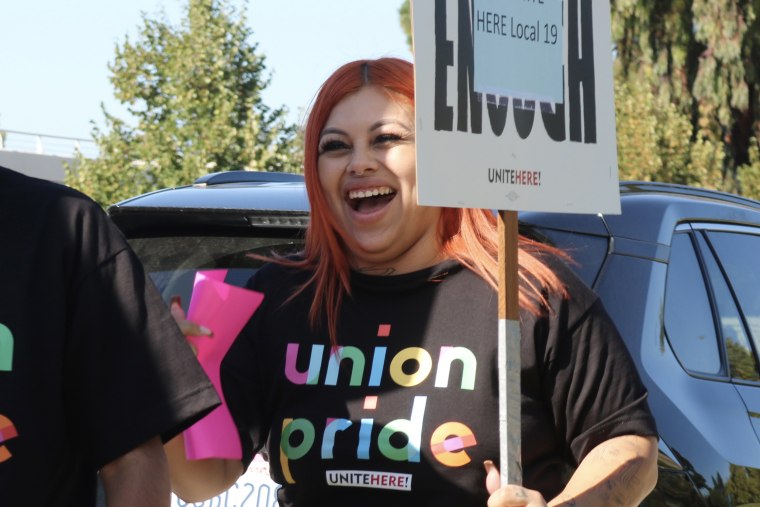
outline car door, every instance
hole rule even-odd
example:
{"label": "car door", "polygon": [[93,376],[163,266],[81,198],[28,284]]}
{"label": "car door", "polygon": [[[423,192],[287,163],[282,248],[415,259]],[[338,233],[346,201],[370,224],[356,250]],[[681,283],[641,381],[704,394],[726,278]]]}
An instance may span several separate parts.
{"label": "car door", "polygon": [[[691,477],[698,489],[734,499],[733,505],[754,505],[760,496],[760,370],[758,359],[760,340],[760,242],[760,229],[734,225],[701,223],[680,225],[673,238],[668,273],[664,314],[665,332],[673,351],[696,389],[682,391],[681,407],[694,407],[689,418],[704,439],[702,446],[682,447],[701,473]],[[709,454],[713,455],[712,461],[700,459]]]}
{"label": "car door", "polygon": [[723,341],[731,380],[745,403],[748,417],[760,439],[760,373],[758,365],[758,354],[760,343],[760,229],[735,226],[700,226],[695,228],[698,234],[701,249],[705,251],[704,256],[715,298],[722,329]]}

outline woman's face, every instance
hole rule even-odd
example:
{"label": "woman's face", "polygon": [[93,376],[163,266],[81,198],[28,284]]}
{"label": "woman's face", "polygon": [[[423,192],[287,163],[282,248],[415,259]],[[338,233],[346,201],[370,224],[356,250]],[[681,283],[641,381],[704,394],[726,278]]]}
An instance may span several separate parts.
{"label": "woman's face", "polygon": [[412,106],[402,97],[390,94],[380,87],[368,86],[345,98],[334,107],[321,133],[319,143],[318,168],[319,180],[332,212],[338,223],[353,241],[349,255],[353,268],[380,273],[404,273],[430,266],[439,260],[440,250],[437,239],[437,224],[440,208],[418,206],[416,200],[414,119]]}

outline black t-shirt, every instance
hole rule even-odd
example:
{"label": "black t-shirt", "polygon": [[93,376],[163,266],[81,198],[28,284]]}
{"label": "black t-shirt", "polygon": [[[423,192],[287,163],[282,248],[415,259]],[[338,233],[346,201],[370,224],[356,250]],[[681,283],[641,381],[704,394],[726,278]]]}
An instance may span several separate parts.
{"label": "black t-shirt", "polygon": [[[453,261],[418,272],[386,277],[351,274],[352,295],[345,299],[339,321],[338,349],[332,348],[325,330],[311,331],[307,315],[314,292],[306,291],[290,300],[293,291],[311,274],[269,265],[252,279],[251,288],[265,293],[264,301],[223,362],[223,391],[241,433],[245,464],[260,447],[269,457],[272,478],[281,484],[280,505],[484,506],[486,502],[484,459],[498,461],[497,294],[485,281]],[[569,290],[569,299],[549,293],[550,317],[521,312],[522,460],[525,486],[541,491],[548,500],[560,492],[570,472],[593,446],[608,438],[625,434],[656,435],[655,425],[646,403],[646,393],[625,347],[597,297],[561,263],[548,259]]]}
{"label": "black t-shirt", "polygon": [[11,506],[83,506],[95,504],[96,470],[156,435],[170,438],[216,405],[219,399],[130,247],[96,203],[77,192],[58,184],[27,177],[0,167],[0,385],[0,504]]}

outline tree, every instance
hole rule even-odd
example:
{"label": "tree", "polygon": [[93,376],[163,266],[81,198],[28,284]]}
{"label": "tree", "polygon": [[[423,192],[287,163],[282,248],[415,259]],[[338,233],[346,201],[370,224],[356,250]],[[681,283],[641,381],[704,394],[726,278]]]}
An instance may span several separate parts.
{"label": "tree", "polygon": [[405,0],[399,9],[399,13],[400,23],[403,31],[405,32],[407,44],[411,51],[413,50],[412,29],[411,15],[410,8],[410,4],[409,0]]}
{"label": "tree", "polygon": [[5,145],[5,141],[7,136],[7,132],[3,131],[5,130],[0,130],[0,150],[2,150],[3,149]]}
{"label": "tree", "polygon": [[694,184],[759,197],[757,178],[760,168],[756,145],[760,135],[760,78],[758,66],[760,59],[760,27],[756,15],[760,2],[752,0],[613,0],[612,5],[612,29],[617,51],[616,79],[628,83],[639,82],[649,86],[654,100],[672,105],[676,113],[687,119],[691,126],[688,162],[692,176],[697,178]]}
{"label": "tree", "polygon": [[760,469],[743,467],[732,464],[730,466],[730,476],[727,482],[726,488],[731,494],[734,501],[734,505],[748,505],[746,506],[756,505],[758,491],[760,491]]}
{"label": "tree", "polygon": [[245,12],[238,13],[228,0],[189,0],[180,26],[172,26],[165,20],[153,20],[142,14],[142,26],[135,42],[126,37],[124,43],[116,48],[115,60],[109,66],[116,97],[127,109],[136,122],[134,126],[110,114],[103,108],[106,125],[105,131],[93,128],[93,137],[99,148],[99,158],[90,160],[78,153],[76,164],[67,171],[66,183],[87,193],[103,205],[154,189],[190,183],[198,177],[212,171],[243,169],[274,171],[299,171],[301,166],[296,127],[285,122],[286,108],[272,109],[263,102],[261,92],[270,84],[269,76],[265,74],[265,57],[257,53],[257,44],[250,42],[252,31],[245,26]]}
{"label": "tree", "polygon": [[[680,183],[733,192],[760,199],[760,21],[757,16],[760,0],[612,0],[612,36],[616,56],[614,68],[618,153],[620,178]],[[409,0],[405,0],[399,11],[402,26],[410,38]]]}

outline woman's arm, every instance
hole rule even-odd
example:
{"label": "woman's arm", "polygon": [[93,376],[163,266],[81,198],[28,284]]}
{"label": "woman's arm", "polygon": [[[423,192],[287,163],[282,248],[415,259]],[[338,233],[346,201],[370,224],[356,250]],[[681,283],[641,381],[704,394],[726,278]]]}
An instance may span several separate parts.
{"label": "woman's arm", "polygon": [[[165,444],[164,448],[169,462],[169,472],[172,490],[178,497],[187,502],[197,502],[209,499],[229,489],[244,472],[242,461],[229,459],[213,458],[198,460],[187,460],[183,435],[180,434]],[[171,314],[185,336],[213,336],[212,331],[186,319],[186,315],[181,305],[178,297],[173,297],[170,306]]]}
{"label": "woman's arm", "polygon": [[657,466],[656,461],[658,452],[656,438],[633,435],[627,435],[609,439],[596,446],[582,461],[561,494],[547,503],[538,492],[521,487],[510,485],[500,488],[498,470],[492,465],[488,466],[487,487],[491,495],[488,502],[489,507],[523,506],[530,507],[626,507],[638,505],[653,489],[657,480]]}
{"label": "woman's arm", "polygon": [[658,450],[656,438],[633,435],[627,435],[609,439],[596,446],[583,460],[561,494],[550,502],[549,506],[637,506],[652,490],[657,483],[657,458]]}
{"label": "woman's arm", "polygon": [[242,462],[237,460],[219,459],[187,460],[186,457],[183,437],[181,434],[164,445],[169,464],[169,474],[171,482],[171,488],[178,497],[187,502],[200,502],[213,497],[229,489],[242,474],[244,470]]}
{"label": "woman's arm", "polygon": [[102,467],[100,473],[106,497],[106,506],[111,507],[128,507],[138,505],[148,507],[167,506],[170,499],[170,489],[166,458],[161,447],[161,442],[158,436],[133,449]]}

